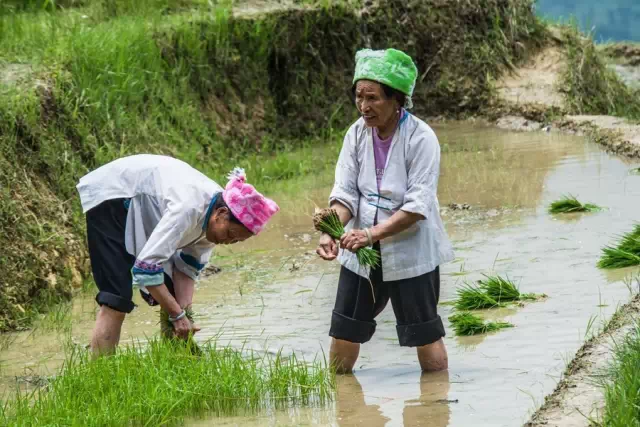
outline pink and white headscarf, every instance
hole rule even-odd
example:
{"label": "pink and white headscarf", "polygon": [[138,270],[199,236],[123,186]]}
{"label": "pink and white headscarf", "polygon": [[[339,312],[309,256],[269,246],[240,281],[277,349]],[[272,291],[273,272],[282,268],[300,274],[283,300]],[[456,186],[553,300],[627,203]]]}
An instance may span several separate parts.
{"label": "pink and white headscarf", "polygon": [[278,205],[272,200],[262,195],[251,185],[246,182],[246,178],[245,171],[241,168],[235,168],[228,176],[229,180],[222,194],[224,200],[235,217],[248,229],[255,235],[259,234],[271,217],[279,211]]}

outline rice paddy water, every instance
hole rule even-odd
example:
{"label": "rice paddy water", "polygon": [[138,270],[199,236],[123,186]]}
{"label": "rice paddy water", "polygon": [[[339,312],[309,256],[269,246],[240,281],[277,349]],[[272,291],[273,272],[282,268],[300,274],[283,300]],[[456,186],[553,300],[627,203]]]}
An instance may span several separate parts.
{"label": "rice paddy water", "polygon": [[[433,427],[458,426],[520,426],[554,388],[567,363],[582,344],[588,327],[599,328],[631,294],[624,280],[639,269],[598,269],[602,249],[633,229],[640,206],[640,176],[628,172],[640,165],[611,156],[579,137],[544,133],[514,133],[466,124],[434,126],[443,147],[439,191],[444,221],[455,247],[457,260],[442,267],[441,302],[454,300],[461,285],[498,276],[512,280],[523,294],[548,294],[548,299],[485,310],[480,314],[485,321],[510,323],[516,326],[493,333],[458,338],[448,318],[458,312],[452,305],[439,306],[447,333],[450,367],[449,372],[421,375],[413,350],[398,347],[393,312],[389,306],[378,318],[377,330],[372,340],[362,347],[354,376],[338,377],[332,398],[292,402],[282,406],[255,405],[252,410],[187,419],[186,425],[258,426],[269,425],[427,425]],[[318,236],[311,222],[314,206],[325,206],[334,175],[332,171],[296,182],[297,190],[273,195],[283,208],[265,234],[232,247],[219,248],[213,263],[224,270],[206,278],[198,285],[194,307],[201,331],[195,336],[200,346],[213,339],[218,347],[227,346],[274,357],[296,354],[299,360],[313,361],[328,353],[328,329],[337,286],[338,264],[320,261],[314,254]],[[6,336],[8,345],[0,353],[0,388],[10,394],[17,387],[33,391],[58,372],[66,354],[87,344],[96,310],[92,295],[75,298],[70,314],[71,327],[21,332]],[[158,334],[160,320],[156,309],[140,304],[125,322],[122,343],[130,344]],[[588,215],[548,215],[548,205],[567,194],[577,194],[582,200],[608,208]],[[448,204],[470,204],[470,210],[448,209]]]}

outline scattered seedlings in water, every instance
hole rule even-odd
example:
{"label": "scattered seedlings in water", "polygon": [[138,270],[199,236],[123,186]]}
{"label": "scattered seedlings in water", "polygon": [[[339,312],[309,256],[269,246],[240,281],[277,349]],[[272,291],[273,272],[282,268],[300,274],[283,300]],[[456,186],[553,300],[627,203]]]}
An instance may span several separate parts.
{"label": "scattered seedlings in water", "polygon": [[522,301],[526,300],[531,301],[537,300],[546,297],[545,293],[541,295],[532,293],[522,294],[513,282],[507,278],[506,279],[499,276],[489,276],[485,275],[485,279],[480,281],[479,282],[479,288],[499,303],[504,303]]}
{"label": "scattered seedlings in water", "polygon": [[614,269],[640,265],[640,224],[636,224],[633,230],[622,237],[620,243],[615,247],[611,246],[607,246],[602,249],[603,253],[600,260],[597,265],[600,269]]}
{"label": "scattered seedlings in water", "polygon": [[[314,228],[318,231],[329,234],[333,239],[340,239],[345,232],[344,227],[335,209],[325,208],[327,209],[317,210],[313,217]],[[357,250],[356,254],[359,262],[362,266],[366,266],[374,268],[378,266],[380,262],[380,256],[377,251],[370,247],[364,247]]]}
{"label": "scattered seedlings in water", "polygon": [[515,326],[507,322],[501,322],[485,321],[480,317],[469,312],[464,311],[448,317],[457,336],[467,336],[483,334],[507,328],[511,328]]}
{"label": "scattered seedlings in water", "polygon": [[549,213],[554,214],[566,213],[585,212],[594,212],[601,211],[602,208],[594,204],[589,203],[583,204],[575,197],[571,195],[568,195],[559,200],[552,202],[549,208]]}
{"label": "scattered seedlings in water", "polygon": [[461,311],[494,308],[504,306],[497,301],[478,286],[472,285],[467,283],[456,291],[458,298],[452,303],[457,310]]}
{"label": "scattered seedlings in water", "polygon": [[138,345],[120,349],[116,355],[93,360],[87,351],[72,351],[58,375],[51,379],[47,387],[33,391],[18,391],[17,397],[0,403],[0,426],[39,425],[126,426],[159,425],[183,425],[185,417],[232,415],[260,410],[285,409],[307,405],[321,406],[331,399],[335,383],[334,374],[324,361],[305,362],[294,355],[243,353],[233,348],[217,348],[215,343],[204,344],[202,357],[194,357],[177,342],[169,340],[151,340],[144,350]]}

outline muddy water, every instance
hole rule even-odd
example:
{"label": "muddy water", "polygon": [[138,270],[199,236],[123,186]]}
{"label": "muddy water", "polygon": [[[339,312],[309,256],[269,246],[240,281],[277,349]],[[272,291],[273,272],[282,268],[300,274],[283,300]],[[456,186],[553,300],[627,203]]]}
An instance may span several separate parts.
{"label": "muddy water", "polygon": [[[422,376],[412,349],[398,347],[392,310],[388,308],[379,316],[377,333],[362,349],[355,376],[339,377],[336,401],[327,408],[303,408],[215,420],[215,425],[231,425],[448,426],[519,426],[553,389],[565,366],[590,332],[586,327],[592,318],[596,329],[631,295],[622,280],[635,270],[604,272],[595,267],[601,247],[632,227],[640,207],[640,176],[627,173],[634,165],[609,155],[580,138],[543,132],[519,134],[464,124],[435,127],[442,143],[442,171],[439,190],[445,224],[456,249],[457,261],[443,266],[441,300],[451,300],[459,283],[480,278],[482,273],[496,272],[516,280],[524,292],[548,293],[549,299],[520,307],[488,312],[485,317],[513,322],[517,327],[496,334],[465,338],[455,337],[448,324],[449,306],[439,307],[448,332],[449,372]],[[200,282],[194,307],[200,314],[201,340],[217,337],[222,343],[269,351],[294,351],[309,360],[329,350],[328,328],[336,291],[338,265],[319,261],[313,254],[316,238],[309,226],[313,204],[324,205],[333,178],[328,174],[303,181],[300,191],[289,191],[277,199],[285,209],[264,234],[243,244],[219,249],[214,262],[224,270]],[[27,381],[54,373],[64,356],[61,334],[38,330],[15,335],[8,349],[0,353],[0,377],[7,387],[14,387],[16,375]],[[546,213],[547,204],[568,192],[609,209],[596,214],[553,217]],[[125,322],[123,341],[141,340],[157,331],[157,314],[142,304]],[[80,346],[88,341],[95,307],[89,296],[74,300],[71,339]],[[446,209],[448,203],[471,204],[469,212]],[[214,420],[192,420],[191,425],[211,425]]]}

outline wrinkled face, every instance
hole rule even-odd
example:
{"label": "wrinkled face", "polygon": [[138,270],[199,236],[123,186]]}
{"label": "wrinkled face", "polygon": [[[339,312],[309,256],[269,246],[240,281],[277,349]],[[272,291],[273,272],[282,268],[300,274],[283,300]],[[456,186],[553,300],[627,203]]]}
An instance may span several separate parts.
{"label": "wrinkled face", "polygon": [[217,244],[226,245],[244,241],[254,235],[245,226],[236,223],[230,220],[231,212],[226,208],[220,208],[213,212],[210,217],[206,232],[206,237],[208,241]]}
{"label": "wrinkled face", "polygon": [[367,80],[361,80],[356,83],[355,96],[356,105],[358,110],[363,117],[367,126],[370,127],[383,128],[393,121],[399,108],[398,101],[392,98],[387,98],[382,87],[379,83]]}

